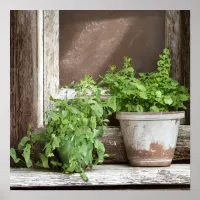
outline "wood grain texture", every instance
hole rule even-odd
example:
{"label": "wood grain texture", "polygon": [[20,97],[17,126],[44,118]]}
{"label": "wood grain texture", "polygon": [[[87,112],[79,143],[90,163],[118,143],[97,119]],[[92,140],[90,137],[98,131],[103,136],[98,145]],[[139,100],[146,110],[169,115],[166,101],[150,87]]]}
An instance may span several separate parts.
{"label": "wood grain texture", "polygon": [[[182,10],[181,13],[181,31],[182,29],[181,38],[181,59],[182,73],[183,85],[189,89],[189,93],[190,91],[190,11],[188,10]],[[186,106],[188,108],[185,114],[186,115],[185,120],[185,124],[190,124],[190,102],[188,102]]]}
{"label": "wood grain texture", "polygon": [[11,62],[10,69],[10,147],[16,147],[20,139],[27,134],[28,123],[33,124],[33,128],[37,126],[37,15],[36,11],[19,11],[11,11],[11,31],[10,44],[11,49],[10,62]]}
{"label": "wood grain texture", "polygon": [[167,46],[170,50],[171,58],[171,65],[172,63],[171,70],[171,74],[180,84],[181,82],[181,18],[180,13],[182,13],[178,10],[168,10],[170,11],[166,11],[165,31],[165,36],[166,48]]}
{"label": "wood grain texture", "polygon": [[50,106],[50,102],[49,98],[50,96],[54,96],[58,92],[59,86],[59,11],[44,10],[44,15],[44,112]]}
{"label": "wood grain texture", "polygon": [[10,187],[38,187],[69,186],[100,186],[123,185],[136,185],[159,184],[179,184],[183,185],[186,184],[190,184],[190,165],[186,165],[182,164],[178,165],[176,164],[169,167],[143,167],[131,167],[128,165],[99,165],[95,166],[92,170],[87,170],[86,174],[90,180],[87,182],[83,181],[79,174],[77,173],[71,175],[65,174],[55,171],[44,170],[28,169],[19,169],[11,168],[10,173]]}
{"label": "wood grain texture", "polygon": [[[168,10],[170,11],[166,11],[165,24],[165,43],[166,47],[170,49],[171,59],[171,76],[177,80],[181,85],[183,85],[189,89],[190,89],[190,11],[178,10]],[[186,116],[184,120],[180,120],[182,124],[189,125],[190,123],[190,103],[188,103],[187,106],[188,110],[186,110]]]}
{"label": "wood grain texture", "polygon": [[[124,146],[123,139],[121,133],[120,128],[114,127],[110,128],[109,128],[105,131],[105,135],[101,139],[105,146],[106,152],[106,153],[110,154],[114,154],[114,155],[105,159],[104,163],[128,163],[128,161]],[[173,162],[181,161],[190,160],[190,126],[181,125],[179,129],[179,133],[174,157]]]}

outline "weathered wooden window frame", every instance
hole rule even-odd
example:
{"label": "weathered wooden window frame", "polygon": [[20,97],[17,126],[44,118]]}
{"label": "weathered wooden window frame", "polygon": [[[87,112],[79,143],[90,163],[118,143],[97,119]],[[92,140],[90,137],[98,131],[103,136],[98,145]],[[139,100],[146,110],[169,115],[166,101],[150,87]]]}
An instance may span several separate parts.
{"label": "weathered wooden window frame", "polygon": [[[49,96],[63,96],[59,84],[59,10],[51,11],[16,11],[11,14],[11,95],[11,147],[14,147],[25,134],[29,123],[33,124],[35,128],[43,127],[44,111],[49,108],[50,103]],[[190,62],[189,55],[189,29],[183,24],[189,24],[189,14],[178,11],[166,11],[165,24],[166,35],[165,36],[166,46],[170,48],[172,61],[172,66],[171,73],[179,82],[189,88],[190,84],[189,82],[190,72],[189,66]],[[113,128],[108,128],[102,140],[109,152],[118,154],[113,160],[107,160],[103,163],[118,164],[128,162],[124,148],[121,133],[119,128],[115,127]],[[32,171],[27,169],[23,170],[19,169],[11,169],[11,185],[14,187],[25,187],[38,186],[38,174],[44,176],[44,178],[50,176],[42,172]],[[175,154],[174,161],[182,161],[185,159],[188,161],[190,157],[190,126],[180,126],[178,139]],[[172,182],[179,184],[190,184],[190,179],[189,165],[184,165],[180,164],[180,168],[183,169],[183,173],[179,170],[174,170],[179,165],[173,166],[163,171],[167,174],[166,177],[164,175],[163,183],[171,183],[167,178],[169,172],[175,172]],[[41,186],[50,186],[54,187],[58,186],[57,182],[48,181]],[[66,184],[65,179],[58,174],[55,174],[59,181],[61,186]],[[150,168],[147,174],[158,175],[160,169],[155,172]],[[71,186],[79,184],[76,180],[77,175],[73,175],[75,182],[70,181]],[[33,177],[21,176],[26,170],[28,174],[33,173]],[[131,172],[125,175],[127,180],[127,175],[132,177],[132,169]],[[109,185],[110,183],[103,182],[99,185]],[[128,184],[141,184],[133,181]],[[189,111],[185,114],[189,120]],[[20,178],[20,184],[14,182]],[[182,175],[185,174],[180,181],[179,175]],[[119,165],[114,167],[125,168]],[[96,176],[95,171],[92,172]],[[155,180],[150,180],[151,183]],[[104,171],[104,166],[102,166]]]}
{"label": "weathered wooden window frame", "polygon": [[[11,115],[10,119],[11,129],[11,139],[10,146],[15,147],[23,136],[26,135],[28,124],[32,124],[34,128],[39,128],[43,126],[44,112],[48,107],[50,103],[49,99],[50,95],[55,96],[62,96],[62,91],[59,86],[59,11],[39,10],[41,11],[11,11],[11,65],[10,69],[11,107]],[[170,48],[172,61],[172,66],[171,73],[179,82],[189,88],[190,84],[189,79],[190,75],[189,42],[189,12],[183,12],[174,10],[176,11],[166,11],[165,29],[166,33],[166,46]],[[186,113],[187,120],[189,121],[189,115],[190,113],[189,109]]]}

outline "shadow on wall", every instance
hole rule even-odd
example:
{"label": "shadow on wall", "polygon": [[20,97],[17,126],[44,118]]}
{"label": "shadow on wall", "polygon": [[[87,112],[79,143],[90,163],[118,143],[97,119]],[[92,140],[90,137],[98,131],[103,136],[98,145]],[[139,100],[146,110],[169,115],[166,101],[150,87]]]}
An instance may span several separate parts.
{"label": "shadow on wall", "polygon": [[165,11],[60,11],[60,29],[59,48],[60,56],[59,60],[60,64],[60,82],[61,86],[71,83],[73,81],[78,81],[87,73],[91,74],[94,78],[97,78],[99,74],[103,75],[111,64],[115,64],[119,68],[123,65],[123,56],[129,56],[133,58],[133,64],[137,72],[153,71],[157,68],[156,63],[158,59],[158,55],[161,53],[165,43]]}

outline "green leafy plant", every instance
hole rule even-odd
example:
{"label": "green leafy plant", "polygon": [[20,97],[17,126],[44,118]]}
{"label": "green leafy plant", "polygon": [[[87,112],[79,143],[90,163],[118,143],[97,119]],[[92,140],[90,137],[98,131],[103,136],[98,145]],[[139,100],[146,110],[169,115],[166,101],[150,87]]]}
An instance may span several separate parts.
{"label": "green leafy plant", "polygon": [[[29,126],[27,135],[21,140],[16,149],[10,148],[10,155],[16,164],[20,166],[50,168],[58,168],[65,173],[71,173],[78,172],[84,180],[88,180],[84,169],[91,168],[95,165],[102,162],[107,155],[105,153],[105,148],[103,144],[98,138],[104,134],[104,129],[107,125],[109,116],[116,112],[161,112],[174,111],[186,109],[185,104],[189,99],[188,90],[184,87],[179,85],[177,81],[170,77],[170,69],[171,65],[169,51],[168,49],[164,49],[163,54],[159,56],[158,66],[157,71],[148,73],[139,73],[139,78],[136,77],[131,58],[124,57],[124,63],[121,69],[117,71],[116,66],[112,65],[105,76],[100,76],[101,80],[98,84],[94,81],[90,75],[86,75],[79,83],[72,83],[69,87],[74,88],[77,92],[74,99],[68,99],[64,100],[51,98],[54,106],[46,112],[46,120],[45,129],[36,134]],[[34,153],[38,144],[43,147],[38,157],[35,162]],[[103,100],[100,96],[107,94],[108,90],[111,96]]]}
{"label": "green leafy plant", "polygon": [[170,53],[168,49],[164,49],[163,52],[159,57],[160,58],[157,64],[158,66],[157,71],[153,72],[145,73],[139,73],[138,79],[135,75],[135,72],[131,62],[132,58],[124,57],[124,65],[120,70],[116,71],[116,66],[112,65],[104,77],[100,77],[101,81],[98,85],[103,85],[109,87],[110,94],[116,97],[116,107],[117,112],[161,112],[176,111],[186,109],[185,104],[189,99],[188,88],[187,90],[184,86],[180,86],[177,81],[170,77],[170,70],[171,64],[170,57]]}
{"label": "green leafy plant", "polygon": [[[95,82],[87,75],[75,87],[79,89],[75,98],[70,100],[55,99],[51,97],[51,101],[54,102],[54,107],[46,113],[46,127],[42,132],[35,134],[29,129],[27,136],[23,138],[18,145],[17,153],[12,147],[10,153],[15,163],[24,163],[28,167],[58,168],[65,173],[71,173],[78,172],[84,180],[88,181],[88,179],[84,171],[87,168],[91,168],[98,163],[102,163],[107,154],[105,154],[105,147],[98,137],[103,135],[104,129],[107,125],[107,117],[115,111],[115,97],[111,97],[106,100],[101,100],[100,95],[101,91],[95,86]],[[34,162],[31,156],[32,149],[34,149],[34,145],[39,143],[43,145],[43,149],[39,155],[39,159]],[[88,88],[93,90],[92,95],[80,96],[87,93]]]}
{"label": "green leafy plant", "polygon": [[73,82],[67,87],[75,89],[77,92],[76,96],[82,97],[85,96],[92,95],[96,94],[99,98],[101,95],[105,95],[109,93],[107,92],[109,92],[107,88],[104,88],[104,89],[96,83],[96,81],[90,76],[92,75],[86,74],[82,80],[79,81],[81,82],[75,83]]}

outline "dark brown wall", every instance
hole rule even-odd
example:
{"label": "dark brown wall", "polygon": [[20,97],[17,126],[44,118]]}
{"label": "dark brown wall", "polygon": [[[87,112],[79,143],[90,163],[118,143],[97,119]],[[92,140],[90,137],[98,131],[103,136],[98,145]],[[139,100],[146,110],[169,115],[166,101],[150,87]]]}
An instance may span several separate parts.
{"label": "dark brown wall", "polygon": [[77,81],[84,76],[85,73],[90,73],[93,77],[97,77],[100,74],[104,74],[105,72],[111,64],[115,64],[119,68],[121,67],[124,55],[132,57],[134,66],[137,72],[156,70],[156,64],[158,57],[165,45],[165,11],[60,11],[60,26],[59,35],[60,39],[59,46],[60,78],[60,85],[70,84],[73,80]]}

